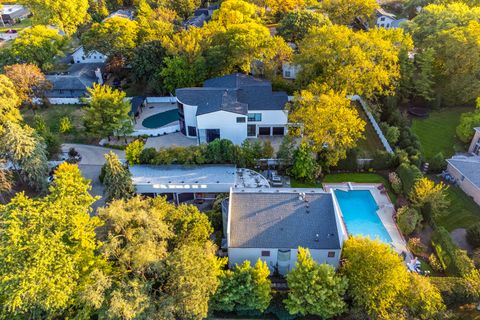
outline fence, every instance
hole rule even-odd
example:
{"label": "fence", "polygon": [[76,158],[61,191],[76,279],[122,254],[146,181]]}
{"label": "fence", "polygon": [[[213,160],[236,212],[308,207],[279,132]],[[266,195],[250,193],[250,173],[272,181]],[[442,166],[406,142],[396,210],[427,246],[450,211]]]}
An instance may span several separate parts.
{"label": "fence", "polygon": [[55,105],[74,105],[85,104],[78,98],[48,98],[50,104]]}
{"label": "fence", "polygon": [[379,138],[386,151],[391,154],[393,154],[394,153],[392,148],[387,140],[377,122],[370,111],[369,112],[368,106],[364,100],[359,96],[357,95],[352,95],[354,96],[349,96],[347,97],[353,101],[358,101],[362,107],[375,131]]}
{"label": "fence", "polygon": [[132,133],[128,135],[134,137],[143,136],[147,136],[152,137],[159,136],[180,131],[180,126],[178,125],[171,125],[173,126],[169,126],[153,129],[142,129],[136,130]]}

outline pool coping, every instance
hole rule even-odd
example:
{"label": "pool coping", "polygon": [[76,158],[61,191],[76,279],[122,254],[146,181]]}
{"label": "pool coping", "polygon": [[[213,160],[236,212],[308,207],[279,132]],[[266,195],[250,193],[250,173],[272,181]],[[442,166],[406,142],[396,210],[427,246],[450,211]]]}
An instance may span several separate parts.
{"label": "pool coping", "polygon": [[[400,254],[405,251],[406,255],[405,261],[410,261],[411,258],[411,254],[407,247],[406,241],[403,235],[399,229],[395,221],[394,216],[396,212],[395,208],[390,199],[388,193],[382,194],[377,188],[383,184],[379,183],[360,183],[346,182],[344,183],[324,183],[323,187],[325,191],[336,190],[348,191],[353,190],[368,190],[372,195],[378,207],[376,213],[380,219],[384,227],[392,240],[392,246],[395,251]],[[342,220],[343,218],[343,212],[342,214]]]}

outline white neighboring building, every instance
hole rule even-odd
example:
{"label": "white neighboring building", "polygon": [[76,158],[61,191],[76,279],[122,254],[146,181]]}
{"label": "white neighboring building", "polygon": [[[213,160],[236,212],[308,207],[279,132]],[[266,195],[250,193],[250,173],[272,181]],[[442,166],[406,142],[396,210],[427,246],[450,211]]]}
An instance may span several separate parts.
{"label": "white neighboring building", "polygon": [[295,80],[297,77],[297,75],[300,71],[300,66],[291,63],[286,62],[282,64],[282,74],[284,79],[288,79]]}
{"label": "white neighboring building", "polygon": [[474,127],[475,132],[474,136],[472,139],[468,152],[476,155],[480,156],[480,127],[476,127],[475,129]]}
{"label": "white neighboring building", "polygon": [[380,27],[388,29],[395,29],[400,27],[402,23],[403,23],[409,20],[404,18],[400,19],[397,19],[395,15],[386,11],[382,9],[377,9],[377,18],[376,23],[377,27]]}
{"label": "white neighboring building", "polygon": [[204,81],[204,86],[197,88],[184,88],[176,90],[177,104],[180,117],[179,121],[181,132],[188,137],[197,139],[198,143],[208,143],[218,138],[231,140],[234,144],[240,144],[246,139],[261,136],[282,136],[287,133],[288,113],[284,108],[289,99],[285,92],[273,92],[271,82],[238,73]]}
{"label": "white neighboring building", "polygon": [[105,63],[107,59],[107,56],[96,51],[93,51],[89,53],[86,53],[83,47],[84,46],[81,46],[75,50],[72,54],[73,63],[75,64],[88,63]]}
{"label": "white neighboring building", "polygon": [[298,247],[308,248],[313,259],[319,263],[325,263],[338,267],[344,240],[348,237],[333,191],[327,193],[322,189],[292,189],[288,188],[276,189],[238,189],[231,189],[228,204],[228,212],[226,236],[227,240],[229,268],[248,260],[254,265],[258,259],[265,261],[271,272],[277,271],[284,276],[296,265]]}

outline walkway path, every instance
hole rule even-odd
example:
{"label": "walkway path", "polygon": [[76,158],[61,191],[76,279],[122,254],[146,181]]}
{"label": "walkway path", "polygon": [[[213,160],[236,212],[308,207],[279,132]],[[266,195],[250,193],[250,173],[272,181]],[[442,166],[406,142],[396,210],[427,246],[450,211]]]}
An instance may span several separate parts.
{"label": "walkway path", "polygon": [[67,152],[72,147],[76,149],[82,157],[80,164],[83,165],[104,165],[105,161],[104,155],[111,151],[118,155],[120,159],[125,159],[125,151],[106,148],[97,146],[80,144],[62,144],[62,152]]}

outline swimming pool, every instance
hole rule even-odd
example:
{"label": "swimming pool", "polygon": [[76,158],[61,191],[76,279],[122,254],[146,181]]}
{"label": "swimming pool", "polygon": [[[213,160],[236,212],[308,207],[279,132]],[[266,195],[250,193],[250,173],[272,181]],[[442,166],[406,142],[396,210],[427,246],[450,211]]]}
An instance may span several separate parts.
{"label": "swimming pool", "polygon": [[179,120],[178,110],[177,109],[173,109],[164,112],[158,113],[147,118],[142,122],[142,126],[150,129],[159,128],[175,121]]}
{"label": "swimming pool", "polygon": [[391,243],[392,240],[376,212],[378,208],[376,201],[369,190],[353,190],[349,191],[335,190],[335,194],[337,199],[349,234],[366,236],[372,239],[378,239],[386,243]]}

